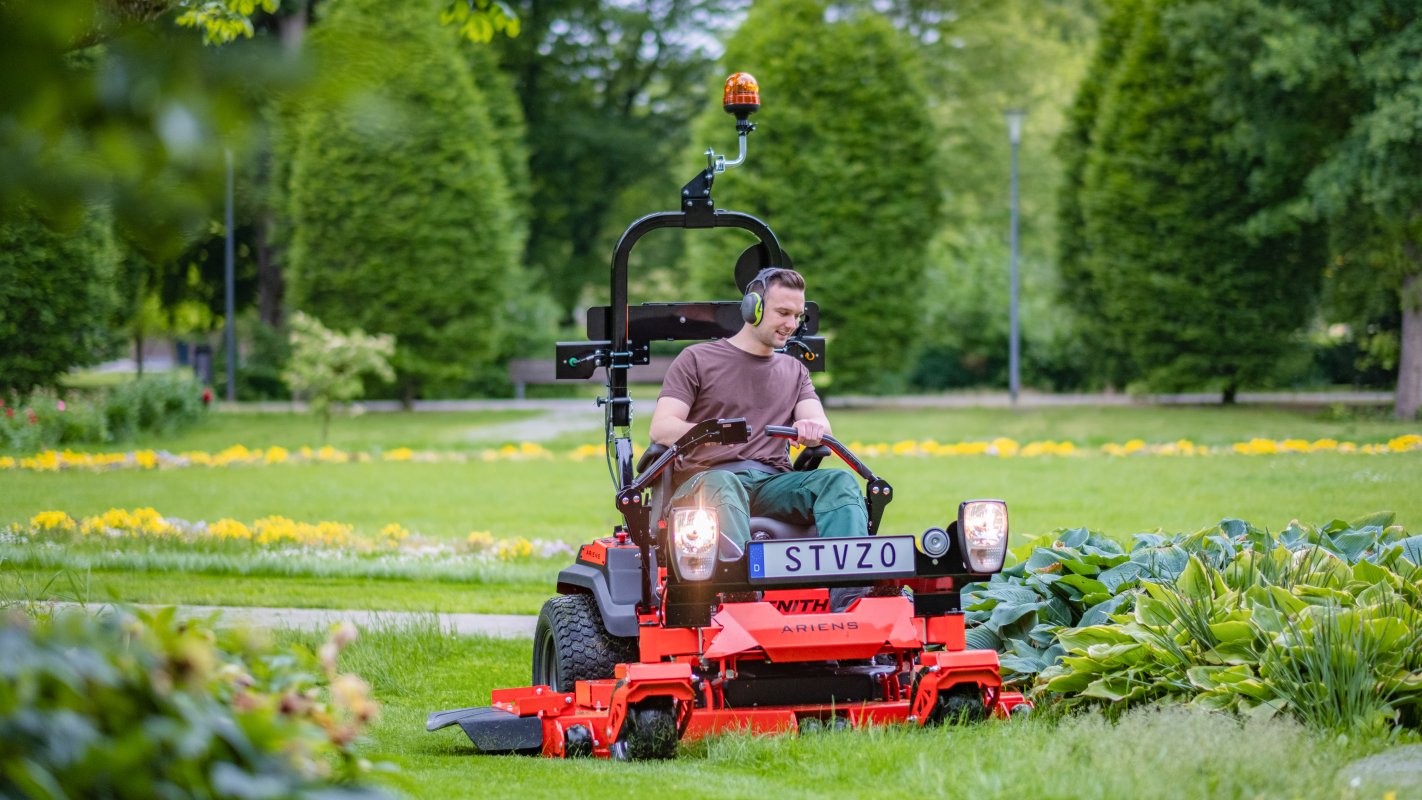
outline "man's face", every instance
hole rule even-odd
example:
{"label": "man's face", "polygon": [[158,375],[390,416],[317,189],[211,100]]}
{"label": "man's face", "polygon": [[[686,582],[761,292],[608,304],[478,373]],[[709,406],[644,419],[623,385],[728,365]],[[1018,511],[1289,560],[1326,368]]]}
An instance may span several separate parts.
{"label": "man's face", "polygon": [[761,323],[754,329],[757,340],[770,347],[776,349],[784,347],[789,337],[798,327],[805,310],[805,297],[803,291],[776,284],[767,289],[764,301],[764,313]]}

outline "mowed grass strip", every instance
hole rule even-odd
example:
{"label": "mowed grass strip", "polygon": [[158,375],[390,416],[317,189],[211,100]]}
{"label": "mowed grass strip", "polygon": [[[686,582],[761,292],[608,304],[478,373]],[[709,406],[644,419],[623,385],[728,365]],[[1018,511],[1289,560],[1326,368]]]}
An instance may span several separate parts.
{"label": "mowed grass strip", "polygon": [[535,614],[552,593],[552,577],[513,583],[464,584],[348,578],[291,578],[260,576],[216,576],[186,573],[94,571],[74,569],[26,569],[0,564],[0,598],[23,598],[29,601],[81,602],[90,605],[113,603],[232,606],[251,607],[346,609],[444,613]]}
{"label": "mowed grass strip", "polygon": [[[656,764],[478,755],[457,727],[427,734],[423,725],[428,712],[488,703],[491,689],[528,683],[532,641],[450,637],[431,624],[365,632],[343,657],[342,668],[366,676],[383,706],[381,721],[371,730],[368,756],[400,767],[385,779],[414,798],[486,798],[491,791],[517,798],[562,798],[587,795],[734,799],[909,796],[920,797],[1099,799],[1133,797],[1202,800],[1224,797],[1299,798],[1381,797],[1396,787],[1383,780],[1353,788],[1348,763],[1387,747],[1387,742],[1325,740],[1288,721],[1247,721],[1181,709],[1132,711],[1116,724],[1096,715],[933,729],[890,727],[798,737],[723,736],[683,745],[676,760]],[[321,639],[315,634],[282,633],[283,640],[314,648]]]}
{"label": "mowed grass strip", "polygon": [[[895,499],[885,512],[885,530],[910,533],[949,523],[962,499],[999,498],[1008,500],[1014,532],[1033,535],[1058,528],[1085,526],[1117,537],[1148,530],[1193,531],[1232,516],[1275,529],[1295,518],[1312,523],[1388,509],[1409,529],[1422,530],[1422,454],[1365,455],[1316,452],[1310,455],[1174,457],[1155,456],[1002,458],[979,456],[925,458],[886,456],[869,459],[869,465],[895,487]],[[164,514],[192,521],[231,518],[247,522],[277,514],[304,522],[339,521],[372,535],[391,522],[427,536],[460,540],[473,531],[487,531],[494,536],[557,539],[573,544],[606,534],[621,521],[612,504],[611,483],[599,459],[452,463],[313,464],[242,468],[100,473],[0,473],[0,524],[24,521],[44,510],[63,510],[76,517],[100,514],[110,508],[154,507]]]}

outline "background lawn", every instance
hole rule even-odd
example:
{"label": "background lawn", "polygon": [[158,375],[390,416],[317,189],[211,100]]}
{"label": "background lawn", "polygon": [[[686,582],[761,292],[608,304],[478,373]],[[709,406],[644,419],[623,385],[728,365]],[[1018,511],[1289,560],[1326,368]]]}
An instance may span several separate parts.
{"label": "background lawn", "polygon": [[[903,440],[982,441],[1005,435],[1023,442],[1047,439],[1073,441],[1086,450],[1081,456],[1028,458],[875,456],[866,461],[897,488],[884,522],[889,532],[917,532],[949,522],[960,500],[995,496],[1008,500],[1016,539],[1060,528],[1084,526],[1124,539],[1141,530],[1193,531],[1233,516],[1277,531],[1294,518],[1311,524],[1391,509],[1409,530],[1422,530],[1422,453],[1248,456],[1231,453],[1205,457],[1105,456],[1096,447],[1137,437],[1153,444],[1184,439],[1219,447],[1256,437],[1382,442],[1418,427],[1379,418],[1253,408],[1127,408],[842,410],[833,413],[837,433],[845,442],[890,443]],[[329,520],[349,523],[368,535],[393,522],[433,539],[463,540],[472,531],[577,544],[608,533],[619,520],[611,505],[610,479],[600,457],[573,462],[566,453],[598,436],[566,429],[543,444],[557,456],[550,460],[443,463],[386,462],[53,473],[0,471],[0,525],[27,520],[40,511],[57,509],[77,517],[148,505],[168,516],[211,522],[226,517],[248,522],[273,514],[308,522]],[[48,556],[41,564],[10,553],[10,568],[26,567],[30,585],[47,570],[71,566],[86,572],[94,597],[137,601],[254,604],[535,613],[566,559],[492,567],[450,586],[450,575],[383,582],[335,565],[318,571],[249,569],[238,558],[181,567],[211,576],[187,582],[153,559]],[[335,423],[332,441],[351,450],[386,450],[402,446],[467,453],[504,443],[509,431],[520,434],[574,423],[596,425],[600,417],[594,411],[369,414]],[[312,419],[290,414],[217,414],[201,428],[149,446],[214,451],[230,445],[299,447],[311,443]]]}

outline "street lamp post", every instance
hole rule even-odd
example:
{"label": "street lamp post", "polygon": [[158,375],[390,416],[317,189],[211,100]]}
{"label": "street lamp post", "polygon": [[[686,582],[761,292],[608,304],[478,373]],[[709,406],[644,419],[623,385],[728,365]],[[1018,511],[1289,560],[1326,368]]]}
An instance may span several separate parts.
{"label": "street lamp post", "polygon": [[1011,402],[1016,405],[1021,390],[1020,367],[1019,284],[1018,262],[1019,252],[1018,150],[1020,144],[1023,126],[1027,113],[1024,109],[1009,109],[1004,112],[1011,146],[1011,185],[1010,284],[1010,339],[1009,362],[1009,387]]}
{"label": "street lamp post", "polygon": [[236,347],[235,321],[234,260],[234,239],[233,156],[231,150],[225,152],[226,162],[225,250],[224,257],[225,309],[226,386],[225,399],[230,403],[235,402],[235,377],[237,356]]}

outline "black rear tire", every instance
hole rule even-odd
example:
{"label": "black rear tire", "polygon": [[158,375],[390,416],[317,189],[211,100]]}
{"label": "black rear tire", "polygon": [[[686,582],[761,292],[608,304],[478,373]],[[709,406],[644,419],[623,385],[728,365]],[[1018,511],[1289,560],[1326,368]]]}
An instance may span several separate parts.
{"label": "black rear tire", "polygon": [[577,680],[612,679],[616,664],[638,661],[638,644],[635,638],[616,637],[608,634],[593,596],[585,594],[558,596],[547,601],[541,610],[535,631],[532,675],[533,685],[547,685],[559,692],[572,692]]}

